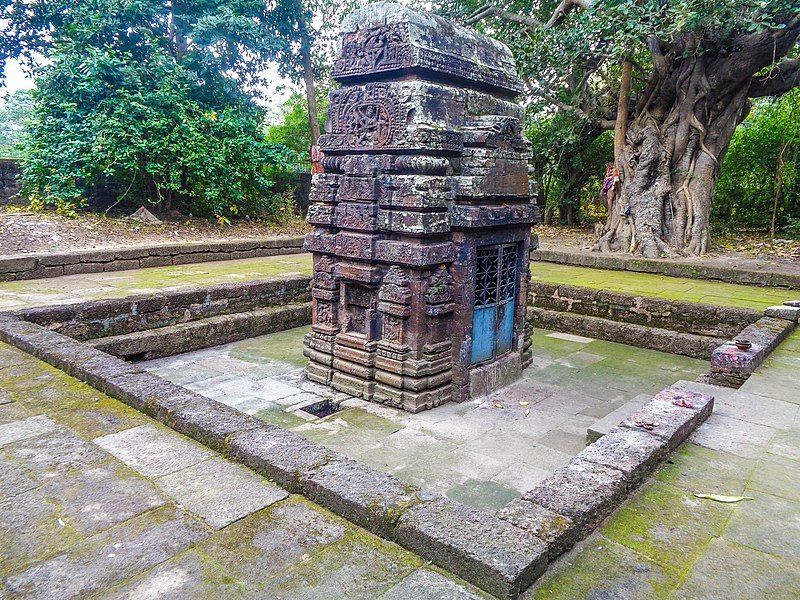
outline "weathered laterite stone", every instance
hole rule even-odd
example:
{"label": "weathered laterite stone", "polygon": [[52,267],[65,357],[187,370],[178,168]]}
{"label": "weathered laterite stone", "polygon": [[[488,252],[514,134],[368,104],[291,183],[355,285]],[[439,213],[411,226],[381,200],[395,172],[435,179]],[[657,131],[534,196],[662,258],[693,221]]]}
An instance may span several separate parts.
{"label": "weathered laterite stone", "polygon": [[314,254],[312,329],[305,342],[309,378],[353,395],[415,412],[490,391],[518,377],[527,360],[525,320],[531,224],[538,221],[537,207],[531,203],[528,169],[529,144],[522,135],[523,109],[513,100],[523,89],[510,51],[502,44],[433,15],[418,13],[397,4],[378,2],[354,12],[343,24],[340,51],[332,71],[341,88],[332,92],[325,134],[319,139],[325,172],[313,176],[308,222],[316,227],[306,238],[305,248]]}

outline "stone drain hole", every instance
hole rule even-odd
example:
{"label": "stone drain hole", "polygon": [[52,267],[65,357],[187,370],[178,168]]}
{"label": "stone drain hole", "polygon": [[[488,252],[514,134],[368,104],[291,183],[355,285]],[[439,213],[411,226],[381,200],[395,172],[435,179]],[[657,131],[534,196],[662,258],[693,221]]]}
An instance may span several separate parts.
{"label": "stone drain hole", "polygon": [[340,411],[342,407],[339,405],[327,399],[314,403],[310,404],[299,409],[300,410],[320,418],[325,417]]}

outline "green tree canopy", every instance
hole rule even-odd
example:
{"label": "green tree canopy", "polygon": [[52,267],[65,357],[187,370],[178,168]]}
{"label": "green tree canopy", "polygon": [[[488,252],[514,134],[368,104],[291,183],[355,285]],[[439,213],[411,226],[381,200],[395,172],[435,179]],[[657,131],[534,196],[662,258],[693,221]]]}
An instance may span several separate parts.
{"label": "green tree canopy", "polygon": [[[436,5],[443,11],[506,42],[515,54],[520,74],[526,83],[529,114],[540,121],[566,114],[571,117],[551,121],[566,128],[552,136],[554,160],[566,161],[574,155],[575,131],[586,137],[576,145],[581,148],[606,130],[615,130],[615,160],[623,178],[597,249],[634,251],[645,255],[702,254],[708,247],[711,201],[721,165],[737,124],[749,113],[751,99],[784,94],[800,84],[800,61],[797,57],[797,41],[800,34],[800,4],[795,0],[509,0],[501,4],[470,0],[444,0]],[[578,180],[563,162],[559,169],[568,174],[565,181]]]}
{"label": "green tree canopy", "polygon": [[[37,203],[52,204],[67,212],[81,204],[94,185],[114,184],[121,194],[136,194],[165,209],[175,205],[198,214],[216,215],[220,220],[262,208],[269,197],[269,168],[280,167],[293,158],[289,150],[266,142],[262,132],[263,111],[252,100],[262,86],[264,69],[282,43],[276,31],[275,15],[259,0],[214,0],[186,3],[158,0],[13,0],[4,7],[6,27],[0,40],[2,57],[17,56],[38,74],[32,121],[25,142],[26,159],[23,164],[23,190]],[[45,56],[44,66],[35,67],[36,56]]]}

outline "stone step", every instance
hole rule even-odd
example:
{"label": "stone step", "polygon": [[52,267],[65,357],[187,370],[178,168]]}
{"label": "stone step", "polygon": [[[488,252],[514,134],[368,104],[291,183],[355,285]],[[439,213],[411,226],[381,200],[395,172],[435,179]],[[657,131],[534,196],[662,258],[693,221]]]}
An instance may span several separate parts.
{"label": "stone step", "polygon": [[134,361],[155,359],[224,344],[291,328],[307,325],[311,323],[311,303],[301,303],[276,306],[250,311],[215,316],[203,319],[132,333],[89,340],[87,344],[114,356]]}
{"label": "stone step", "polygon": [[727,340],[721,338],[699,335],[591,316],[540,308],[528,305],[528,320],[533,327],[566,333],[579,333],[586,336],[669,353],[703,359],[709,359],[715,349]]}

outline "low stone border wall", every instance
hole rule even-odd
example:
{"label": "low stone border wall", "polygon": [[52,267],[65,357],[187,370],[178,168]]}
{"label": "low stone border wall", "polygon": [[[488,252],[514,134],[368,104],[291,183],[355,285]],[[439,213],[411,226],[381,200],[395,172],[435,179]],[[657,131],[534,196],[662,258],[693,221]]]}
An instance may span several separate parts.
{"label": "low stone border wall", "polygon": [[726,307],[640,296],[585,287],[552,284],[532,281],[529,286],[529,306],[549,310],[595,317],[713,338],[729,338],[757,320],[763,313],[753,309]]}
{"label": "low stone border wall", "polygon": [[285,275],[267,280],[214,285],[207,287],[173,291],[115,299],[111,299],[56,306],[46,306],[22,310],[15,313],[23,319],[32,322],[81,341],[111,336],[116,336],[151,330],[223,315],[259,310],[269,306],[310,301],[310,277],[299,275]]}
{"label": "low stone border wall", "polygon": [[748,340],[752,345],[747,349],[741,349],[737,347],[734,340],[726,341],[712,352],[708,381],[713,384],[737,388],[741,386],[766,358],[796,327],[800,316],[800,306],[773,306],[765,310],[764,316],[745,328],[735,336],[735,340]]}
{"label": "low stone border wall", "polygon": [[267,423],[171,383],[90,346],[9,313],[0,313],[0,340],[10,343],[188,436],[276,481],[288,491],[299,493],[369,531],[391,540],[501,598],[515,598],[543,573],[547,563],[584,536],[621,503],[624,498],[672,450],[676,449],[713,409],[713,397],[668,388],[640,410],[517,501],[496,514],[467,507],[438,494],[423,491],[282,428]]}
{"label": "low stone border wall", "polygon": [[548,541],[548,552],[551,559],[560,554],[584,537],[621,504],[627,495],[633,490],[712,413],[714,400],[712,396],[669,386],[597,441],[587,446],[565,466],[559,469],[520,499],[513,501],[497,513],[500,518],[532,532]]}
{"label": "low stone border wall", "polygon": [[[637,347],[708,360],[712,355],[714,349],[724,342],[724,338],[712,337],[680,332],[666,329],[616,321],[609,319],[528,306],[528,321],[532,326],[566,333],[585,335],[591,337],[626,344]],[[533,344],[536,343],[534,334]]]}
{"label": "low stone border wall", "polygon": [[0,256],[0,281],[47,278],[67,275],[128,270],[142,268],[269,256],[302,252],[303,236],[205,242],[189,242],[178,244],[159,244],[147,246],[112,249],[89,250],[38,254]]}
{"label": "low stone border wall", "polygon": [[615,270],[625,270],[637,272],[652,273],[676,277],[719,280],[732,283],[800,289],[800,275],[775,271],[761,271],[753,269],[740,269],[714,265],[702,264],[688,260],[674,259],[649,259],[633,256],[546,249],[536,249],[531,252],[531,260]]}

